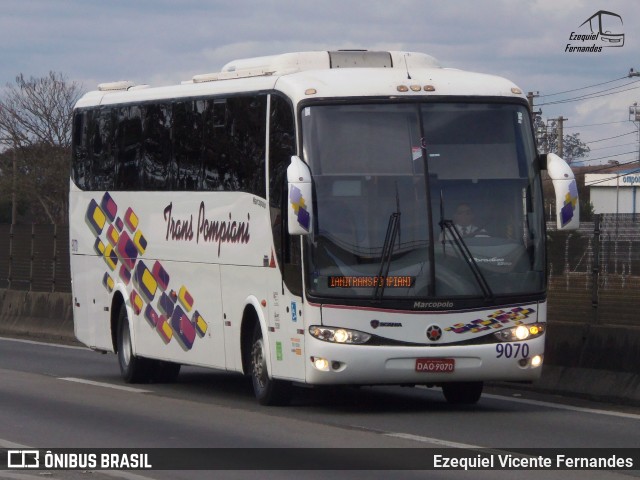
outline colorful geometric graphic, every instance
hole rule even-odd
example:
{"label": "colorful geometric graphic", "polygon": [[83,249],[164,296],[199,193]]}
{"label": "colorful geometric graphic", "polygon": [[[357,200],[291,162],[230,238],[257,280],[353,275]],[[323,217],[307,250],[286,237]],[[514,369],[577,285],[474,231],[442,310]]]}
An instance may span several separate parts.
{"label": "colorful geometric graphic", "polygon": [[170,296],[163,292],[158,302],[158,306],[161,312],[168,317],[172,316],[175,305]]}
{"label": "colorful geometric graphic", "polygon": [[199,313],[196,309],[193,315],[192,319],[192,323],[196,324],[195,325],[197,334],[202,338],[206,333],[208,326],[204,319]]}
{"label": "colorful geometric graphic", "polygon": [[570,222],[573,218],[576,207],[578,200],[578,193],[576,181],[572,180],[571,184],[569,186],[569,190],[565,197],[564,201],[564,205],[561,210],[561,223],[563,227]]}
{"label": "colorful geometric graphic", "polygon": [[186,350],[190,350],[192,347],[196,337],[196,331],[195,326],[187,316],[180,306],[177,305],[171,318],[171,327],[180,345]]}
{"label": "colorful geometric graphic", "polygon": [[106,245],[104,251],[104,259],[107,264],[112,271],[116,268],[118,262],[118,258],[116,254],[116,253],[111,245]]}
{"label": "colorful geometric graphic", "polygon": [[147,247],[147,243],[146,239],[140,231],[137,231],[134,235],[133,242],[136,247],[138,251],[141,255],[144,254],[145,251]]}
{"label": "colorful geometric graphic", "polygon": [[307,231],[309,231],[310,225],[310,217],[309,213],[306,208],[305,200],[300,189],[298,189],[295,185],[291,185],[290,192],[289,200],[294,211],[297,216],[297,220],[300,225]]}
{"label": "colorful geometric graphic", "polygon": [[110,195],[106,192],[101,201],[101,206],[103,210],[107,216],[110,222],[113,222],[117,213],[117,205]]}
{"label": "colorful geometric graphic", "polygon": [[453,333],[460,334],[469,332],[476,333],[487,330],[501,328],[507,324],[512,323],[518,326],[536,310],[528,308],[515,307],[508,311],[498,310],[489,315],[484,319],[478,319],[466,324],[459,323],[444,329],[446,331],[452,331]]}
{"label": "colorful geometric graphic", "polygon": [[85,218],[86,223],[96,236],[98,236],[101,234],[107,220],[106,216],[103,211],[98,205],[96,201],[92,199],[87,210]]}
{"label": "colorful geometric graphic", "polygon": [[[129,302],[135,315],[143,317],[148,325],[156,331],[164,344],[169,344],[174,337],[185,351],[191,350],[197,337],[203,338],[208,330],[208,324],[200,313],[195,309],[190,319],[188,314],[195,306],[195,300],[185,285],[181,285],[177,293],[170,288],[170,275],[160,262],[156,260],[150,269],[140,257],[147,251],[148,241],[139,229],[139,218],[129,206],[122,217],[118,216],[118,205],[108,192],[103,195],[99,203],[94,199],[90,200],[85,216],[85,222],[95,236],[94,250],[98,256],[103,258],[109,270],[104,272],[100,280],[109,293],[116,289],[116,280],[127,289]],[[112,276],[119,264],[118,272]]]}
{"label": "colorful geometric graphic", "polygon": [[138,254],[138,250],[126,231],[123,231],[119,239],[116,249],[118,256],[124,265],[130,270],[132,270],[136,262]]}
{"label": "colorful geometric graphic", "polygon": [[135,283],[146,302],[151,302],[155,296],[157,289],[157,283],[152,274],[146,266],[143,261],[138,261],[135,270]]}
{"label": "colorful geometric graphic", "polygon": [[130,299],[131,305],[136,315],[139,315],[144,305],[143,299],[140,296],[135,290],[132,290],[130,295]]}
{"label": "colorful geometric graphic", "polygon": [[188,291],[185,286],[182,286],[179,291],[178,298],[180,304],[184,307],[187,312],[191,311],[193,304],[193,298]]}
{"label": "colorful geometric graphic", "polygon": [[166,291],[170,280],[169,274],[166,271],[158,261],[156,261],[153,266],[152,272],[161,290]]}

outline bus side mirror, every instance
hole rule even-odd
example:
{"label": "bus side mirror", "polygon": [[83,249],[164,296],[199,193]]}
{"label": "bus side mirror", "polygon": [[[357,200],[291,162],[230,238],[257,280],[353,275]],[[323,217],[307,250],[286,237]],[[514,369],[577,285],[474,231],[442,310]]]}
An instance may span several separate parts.
{"label": "bus side mirror", "polygon": [[290,235],[307,235],[311,233],[313,222],[312,188],[311,173],[308,166],[297,156],[291,156],[291,163],[287,169],[288,193],[288,205],[287,209],[288,229]]}
{"label": "bus side mirror", "polygon": [[574,174],[568,164],[562,158],[552,153],[546,154],[546,165],[549,176],[551,178],[555,192],[556,200],[556,218],[558,230],[576,230],[579,226],[579,203],[577,185]]}

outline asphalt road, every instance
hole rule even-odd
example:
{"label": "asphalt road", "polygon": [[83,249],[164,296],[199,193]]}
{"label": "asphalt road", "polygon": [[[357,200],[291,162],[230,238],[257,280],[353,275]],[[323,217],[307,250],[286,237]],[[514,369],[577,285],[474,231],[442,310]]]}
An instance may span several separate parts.
{"label": "asphalt road", "polygon": [[[463,449],[486,447],[503,453],[519,448],[638,448],[640,444],[640,408],[600,404],[505,388],[489,388],[475,406],[450,406],[437,389],[389,387],[334,389],[298,388],[290,407],[261,407],[255,402],[249,380],[238,375],[186,367],[175,384],[126,385],[120,378],[115,355],[103,355],[81,348],[0,338],[0,448],[266,448],[440,448]],[[32,472],[14,470],[0,472],[0,478],[27,480],[42,479],[92,479],[121,478],[133,480],[211,478],[367,478],[464,478],[493,479],[532,478],[595,479],[640,477],[640,471],[480,471],[470,472],[447,470],[386,472],[382,471],[215,471],[68,471]],[[325,460],[329,469],[332,461],[330,453]]]}

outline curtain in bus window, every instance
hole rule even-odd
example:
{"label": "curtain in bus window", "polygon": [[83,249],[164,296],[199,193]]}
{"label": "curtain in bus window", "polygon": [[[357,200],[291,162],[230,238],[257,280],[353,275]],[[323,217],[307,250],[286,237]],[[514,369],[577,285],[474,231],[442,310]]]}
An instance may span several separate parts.
{"label": "curtain in bus window", "polygon": [[203,184],[202,186],[204,190],[224,190],[220,173],[220,164],[219,159],[221,155],[221,150],[218,145],[218,140],[221,140],[225,125],[226,105],[226,99],[213,99],[205,101],[204,107],[203,118],[202,152],[203,172]]}
{"label": "curtain in bus window", "polygon": [[204,188],[213,190],[242,191],[266,197],[265,172],[266,99],[266,95],[257,95],[233,97],[226,99],[217,99],[208,101],[205,110],[205,124],[203,140]]}
{"label": "curtain in bus window", "polygon": [[201,190],[202,178],[202,167],[201,150],[203,130],[203,122],[202,115],[204,107],[204,101],[185,101],[175,103],[173,109],[173,137],[174,141],[173,162],[175,166],[175,173],[173,179],[173,189],[178,190]]}
{"label": "curtain in bus window", "polygon": [[100,108],[94,117],[93,139],[92,172],[92,179],[91,183],[94,190],[108,190],[113,188],[114,167],[115,168],[113,151],[114,149],[115,125],[111,108]]}
{"label": "curtain in bus window", "polygon": [[74,117],[73,132],[72,174],[74,182],[79,188],[84,189],[90,188],[90,181],[91,159],[89,148],[89,141],[90,137],[89,128],[91,123],[92,113],[91,109],[80,112],[76,112]]}
{"label": "curtain in bus window", "polygon": [[228,137],[227,150],[227,172],[232,172],[230,179],[235,180],[240,190],[264,197],[266,197],[265,172],[265,157],[266,109],[266,95],[254,95],[252,96],[230,98],[227,103],[227,133]]}
{"label": "curtain in bus window", "polygon": [[162,190],[169,189],[171,185],[170,180],[171,132],[171,109],[169,104],[154,104],[145,107],[143,119],[143,150],[141,166],[144,178],[143,182],[145,190]]}
{"label": "curtain in bus window", "polygon": [[117,161],[116,165],[115,186],[115,190],[139,190],[142,186],[142,182],[140,176],[140,170],[142,143],[142,123],[141,108],[138,106],[124,106],[116,109],[117,120],[116,137],[117,152],[116,150]]}

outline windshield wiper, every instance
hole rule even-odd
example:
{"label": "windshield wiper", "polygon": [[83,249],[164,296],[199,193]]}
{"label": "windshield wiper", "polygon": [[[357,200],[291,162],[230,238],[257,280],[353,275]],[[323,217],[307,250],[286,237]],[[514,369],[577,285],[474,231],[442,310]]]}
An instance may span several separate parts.
{"label": "windshield wiper", "polygon": [[469,249],[466,243],[458,230],[455,226],[453,220],[444,218],[443,198],[441,190],[440,203],[440,220],[439,225],[441,229],[441,234],[443,249],[445,248],[447,233],[448,233],[453,242],[458,248],[472,272],[477,283],[482,291],[485,300],[493,299],[494,295],[486,279]]}
{"label": "windshield wiper", "polygon": [[373,297],[374,301],[379,301],[382,299],[386,285],[387,276],[390,268],[394,246],[400,230],[400,220],[401,214],[400,209],[398,188],[396,182],[396,211],[390,215],[388,226],[381,255],[381,261],[378,273],[378,282],[375,287]]}

